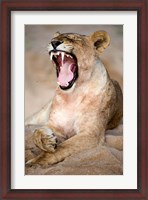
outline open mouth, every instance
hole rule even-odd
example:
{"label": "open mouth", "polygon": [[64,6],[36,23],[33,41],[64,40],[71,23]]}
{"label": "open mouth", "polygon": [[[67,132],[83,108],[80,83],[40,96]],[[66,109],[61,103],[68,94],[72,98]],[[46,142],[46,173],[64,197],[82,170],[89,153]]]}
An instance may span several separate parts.
{"label": "open mouth", "polygon": [[76,57],[72,54],[62,51],[50,51],[49,54],[52,61],[56,64],[57,78],[58,81],[57,82],[59,85],[61,89],[65,90],[71,88],[75,82],[78,77],[78,68],[77,61]]}

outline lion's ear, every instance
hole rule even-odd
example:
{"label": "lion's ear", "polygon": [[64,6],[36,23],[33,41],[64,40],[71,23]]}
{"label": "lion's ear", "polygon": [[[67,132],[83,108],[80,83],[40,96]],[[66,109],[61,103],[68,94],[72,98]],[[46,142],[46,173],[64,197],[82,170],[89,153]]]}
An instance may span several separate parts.
{"label": "lion's ear", "polygon": [[100,53],[101,53],[105,50],[103,49],[106,49],[110,43],[110,38],[107,32],[103,31],[97,31],[93,33],[91,37],[92,42],[93,40],[94,45],[99,52]]}
{"label": "lion's ear", "polygon": [[54,38],[59,36],[60,34],[60,32],[56,32],[56,34],[55,32],[53,36]]}

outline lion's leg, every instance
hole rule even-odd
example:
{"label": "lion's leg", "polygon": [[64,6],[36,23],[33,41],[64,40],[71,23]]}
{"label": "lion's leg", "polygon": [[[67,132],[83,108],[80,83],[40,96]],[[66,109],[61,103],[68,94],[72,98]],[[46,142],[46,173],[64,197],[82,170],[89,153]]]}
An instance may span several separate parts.
{"label": "lion's leg", "polygon": [[57,147],[58,143],[58,140],[56,136],[50,128],[46,126],[41,126],[43,127],[37,128],[34,130],[32,138],[34,143],[38,148],[42,150],[42,153],[37,156],[34,158],[26,162],[27,166],[28,165],[31,163],[35,163],[38,159],[44,155],[44,152],[54,152]]}
{"label": "lion's leg", "polygon": [[[32,138],[34,143],[37,147],[43,151],[41,154],[30,160],[25,163],[28,165],[35,163],[39,158],[41,158],[44,154],[44,152],[55,152],[55,151],[57,147],[61,142],[65,140],[65,139],[61,134],[56,131],[56,135],[49,127],[50,126],[42,126],[39,128],[37,128],[34,130]],[[53,130],[55,129],[53,128],[52,128]]]}
{"label": "lion's leg", "polygon": [[43,126],[43,127],[35,129],[33,136],[33,140],[35,145],[42,150],[46,152],[54,152],[57,146],[58,142],[58,140],[56,136],[51,129],[50,130],[47,126]]}
{"label": "lion's leg", "polygon": [[43,165],[48,165],[53,164],[59,162],[63,160],[67,157],[73,154],[73,153],[77,153],[84,150],[92,148],[100,144],[104,143],[104,135],[105,129],[100,129],[99,133],[95,132],[92,131],[94,130],[90,130],[90,132],[86,131],[80,132],[79,134],[72,137],[62,143],[57,147],[56,151],[52,153],[48,153],[46,152],[41,155],[40,155],[37,157],[28,161],[27,164],[31,164],[29,165],[36,163]]}

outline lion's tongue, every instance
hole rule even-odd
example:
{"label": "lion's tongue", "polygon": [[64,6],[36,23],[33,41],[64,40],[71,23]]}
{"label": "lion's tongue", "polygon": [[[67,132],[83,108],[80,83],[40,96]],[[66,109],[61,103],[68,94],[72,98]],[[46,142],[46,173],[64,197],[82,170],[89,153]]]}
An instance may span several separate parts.
{"label": "lion's tongue", "polygon": [[59,75],[58,78],[58,83],[62,86],[68,86],[68,82],[70,82],[73,78],[74,76],[72,71],[71,70],[71,65],[73,65],[67,62],[65,63],[64,63],[60,69]]}

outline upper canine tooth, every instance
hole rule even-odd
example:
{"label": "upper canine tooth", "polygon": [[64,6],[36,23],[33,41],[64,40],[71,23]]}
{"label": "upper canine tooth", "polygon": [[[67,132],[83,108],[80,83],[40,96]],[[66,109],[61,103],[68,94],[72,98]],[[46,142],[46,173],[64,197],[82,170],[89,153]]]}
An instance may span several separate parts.
{"label": "upper canine tooth", "polygon": [[51,52],[50,57],[51,61],[52,60],[53,54],[53,52]]}
{"label": "upper canine tooth", "polygon": [[61,52],[62,59],[62,63],[64,59],[64,52]]}

